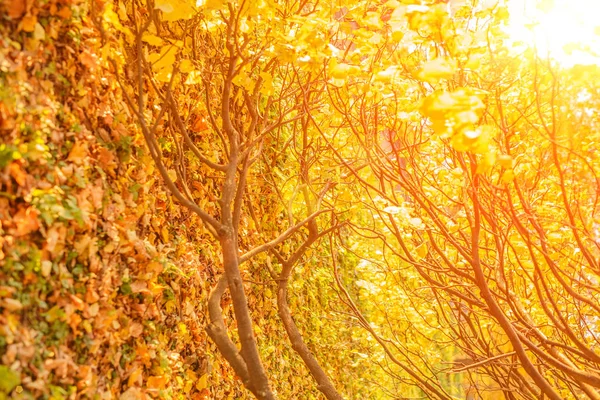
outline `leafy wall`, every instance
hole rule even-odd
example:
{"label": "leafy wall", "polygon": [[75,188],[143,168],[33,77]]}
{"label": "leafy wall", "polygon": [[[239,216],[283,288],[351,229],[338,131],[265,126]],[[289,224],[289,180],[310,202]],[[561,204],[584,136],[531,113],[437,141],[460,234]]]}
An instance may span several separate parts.
{"label": "leafy wall", "polygon": [[[245,398],[249,396],[204,333],[206,296],[221,272],[214,244],[196,217],[172,202],[152,164],[135,121],[125,104],[108,62],[108,55],[126,51],[126,43],[107,34],[104,27],[119,25],[119,3],[52,1],[44,2],[7,2],[0,15],[0,310],[0,398],[92,398],[96,399],[181,398],[204,399]],[[303,311],[297,323],[315,336],[311,344],[323,355],[325,364],[353,394],[368,390],[369,384],[352,378],[361,365],[336,366],[351,348],[350,328],[337,321],[322,323],[331,294],[326,264],[305,269],[302,287],[297,290],[290,304]],[[277,393],[283,398],[318,398],[311,378],[289,348],[276,316],[274,295],[260,282],[248,282],[250,305],[256,317],[258,337],[267,368],[273,371]],[[211,180],[196,170],[200,177],[197,189],[213,199]],[[276,207],[263,219],[276,221],[279,215]],[[257,189],[268,203],[269,190]],[[225,299],[222,306],[226,311],[230,306]]]}

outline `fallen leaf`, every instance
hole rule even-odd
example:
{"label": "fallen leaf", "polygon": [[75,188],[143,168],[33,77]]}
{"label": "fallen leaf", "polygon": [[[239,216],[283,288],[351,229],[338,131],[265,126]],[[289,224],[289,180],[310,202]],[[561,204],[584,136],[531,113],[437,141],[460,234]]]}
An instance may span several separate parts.
{"label": "fallen leaf", "polygon": [[197,381],[195,386],[198,391],[202,391],[204,389],[208,387],[208,380],[207,382],[208,376],[209,375],[205,374],[203,375],[202,375],[198,381]]}
{"label": "fallen leaf", "polygon": [[146,282],[137,280],[131,283],[130,286],[133,293],[149,293]]}
{"label": "fallen leaf", "polygon": [[22,19],[21,24],[21,29],[25,32],[34,32],[37,22],[37,16],[27,15]]}
{"label": "fallen leaf", "polygon": [[150,376],[147,381],[147,387],[151,389],[156,389],[160,390],[165,389],[168,382],[166,377],[164,376]]}
{"label": "fallen leaf", "polygon": [[40,23],[36,23],[35,26],[33,34],[33,38],[38,41],[45,39],[45,32],[44,28]]}
{"label": "fallen leaf", "polygon": [[143,397],[142,393],[140,389],[136,387],[131,387],[128,389],[123,393],[119,396],[119,400],[139,400]]}
{"label": "fallen leaf", "polygon": [[24,186],[26,182],[27,175],[23,170],[19,164],[20,163],[14,162],[10,164],[9,169],[11,177],[16,181],[19,186]]}
{"label": "fallen leaf", "polygon": [[17,311],[22,310],[23,306],[21,302],[15,299],[8,298],[4,298],[1,303],[0,301],[0,306],[4,308],[9,311]]}
{"label": "fallen leaf", "polygon": [[93,303],[95,304],[90,305],[87,311],[87,313],[90,317],[94,317],[98,315],[99,311],[99,304],[97,303]]}
{"label": "fallen leaf", "polygon": [[60,11],[56,14],[60,17],[64,19],[70,19],[72,15],[72,12],[70,8],[66,7],[62,7]]}
{"label": "fallen leaf", "polygon": [[6,0],[5,4],[7,11],[8,16],[12,19],[17,19],[23,16],[26,10],[26,0]]}
{"label": "fallen leaf", "polygon": [[87,156],[87,146],[85,142],[78,141],[75,144],[72,148],[68,156],[67,160],[73,162],[77,164],[81,164],[86,156]]}
{"label": "fallen leaf", "polygon": [[38,216],[38,212],[32,207],[27,208],[22,208],[14,215],[13,220],[13,224],[15,225],[15,229],[13,230],[12,234],[17,237],[23,236],[38,230],[40,226]]}
{"label": "fallen leaf", "polygon": [[136,338],[140,336],[143,332],[144,329],[142,324],[135,322],[131,324],[129,328],[129,333],[132,337]]}
{"label": "fallen leaf", "polygon": [[98,301],[100,297],[98,293],[92,288],[88,286],[85,296],[85,300],[88,304],[92,304],[97,302]]}
{"label": "fallen leaf", "polygon": [[128,386],[131,386],[137,383],[140,377],[142,377],[143,373],[143,368],[135,368],[133,372],[131,374],[128,379]]}
{"label": "fallen leaf", "polygon": [[82,64],[89,69],[92,70],[96,69],[97,65],[97,60],[96,56],[88,51],[84,51],[79,55],[79,59]]}

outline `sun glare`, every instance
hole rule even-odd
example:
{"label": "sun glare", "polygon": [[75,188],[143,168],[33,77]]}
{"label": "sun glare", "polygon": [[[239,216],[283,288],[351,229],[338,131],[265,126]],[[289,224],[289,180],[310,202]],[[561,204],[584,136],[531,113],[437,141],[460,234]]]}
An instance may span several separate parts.
{"label": "sun glare", "polygon": [[531,46],[536,48],[540,56],[544,57],[548,56],[567,68],[577,64],[593,64],[600,65],[600,0],[506,0],[510,14],[510,18],[507,32],[513,45],[518,47],[523,46]]}

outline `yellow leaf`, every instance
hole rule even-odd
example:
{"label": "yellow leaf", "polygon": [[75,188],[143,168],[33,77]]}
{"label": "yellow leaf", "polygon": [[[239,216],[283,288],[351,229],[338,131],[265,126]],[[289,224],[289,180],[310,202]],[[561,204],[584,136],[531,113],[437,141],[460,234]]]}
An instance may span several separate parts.
{"label": "yellow leaf", "polygon": [[512,169],[507,169],[502,176],[501,181],[503,183],[509,183],[513,181],[515,177],[514,170]]}
{"label": "yellow leaf", "polygon": [[346,79],[348,76],[350,74],[357,68],[355,67],[345,63],[340,63],[331,68],[330,73],[331,77],[335,79]]}
{"label": "yellow leaf", "polygon": [[143,41],[151,45],[156,46],[161,46],[164,44],[163,40],[159,37],[155,35],[149,34],[144,34],[142,38]]}
{"label": "yellow leaf", "polygon": [[166,83],[171,81],[172,73],[172,72],[169,68],[165,68],[161,70],[155,75],[155,77],[158,81]]}
{"label": "yellow leaf", "polygon": [[181,322],[177,324],[179,332],[182,335],[186,335],[188,333],[187,326],[183,323]]}
{"label": "yellow leaf", "polygon": [[195,2],[188,1],[184,0],[157,0],[155,4],[155,8],[161,10],[163,13],[163,19],[166,21],[175,21],[185,19],[190,19],[195,15],[196,11],[195,6]]}
{"label": "yellow leaf", "polygon": [[493,166],[496,161],[497,157],[495,152],[492,151],[485,154],[484,154],[482,159],[480,163],[478,164],[477,169],[477,173],[480,174],[485,174],[489,172]]}
{"label": "yellow leaf", "polygon": [[502,167],[509,169],[513,168],[513,160],[511,156],[509,155],[499,155],[497,159],[497,163]]}
{"label": "yellow leaf", "polygon": [[197,382],[195,386],[198,391],[202,391],[204,389],[208,387],[208,380],[207,374],[203,374]]}
{"label": "yellow leaf", "polygon": [[164,305],[164,307],[167,313],[171,313],[174,312],[177,307],[177,303],[173,300],[168,300]]}
{"label": "yellow leaf", "polygon": [[170,13],[174,11],[174,7],[173,6],[169,0],[157,0],[155,4],[155,9],[157,9],[164,12],[165,13]]}
{"label": "yellow leaf", "polygon": [[415,249],[415,251],[418,257],[416,258],[419,260],[420,260],[426,257],[428,253],[428,250],[427,243],[425,242],[421,244]]}
{"label": "yellow leaf", "polygon": [[178,49],[176,46],[171,45],[166,45],[161,49],[159,53],[153,53],[149,55],[148,59],[151,64],[153,69],[157,72],[166,68],[172,67],[175,62]]}
{"label": "yellow leaf", "polygon": [[202,7],[208,10],[214,10],[222,8],[225,3],[223,0],[199,0],[197,4],[198,4],[198,6]]}
{"label": "yellow leaf", "polygon": [[267,96],[274,94],[273,78],[269,73],[265,72],[260,72],[260,76],[263,80],[262,86],[260,90],[261,93]]}
{"label": "yellow leaf", "polygon": [[121,24],[118,14],[114,10],[113,12],[112,4],[107,4],[104,9],[103,19],[106,24],[110,25],[119,31],[125,33],[125,35],[131,39],[133,39],[133,35],[129,29]]}
{"label": "yellow leaf", "polygon": [[191,369],[189,369],[185,371],[186,377],[188,380],[195,381],[198,379],[197,374]]}
{"label": "yellow leaf", "polygon": [[36,40],[40,41],[44,39],[45,37],[45,31],[43,27],[40,23],[36,23],[33,34],[33,38]]}
{"label": "yellow leaf", "polygon": [[179,67],[179,70],[183,73],[188,73],[194,70],[194,66],[192,62],[191,61],[186,59],[182,61]]}
{"label": "yellow leaf", "polygon": [[188,76],[185,82],[183,82],[187,85],[191,85],[198,84],[202,83],[202,73],[199,71],[191,71]]}
{"label": "yellow leaf", "polygon": [[451,59],[445,58],[438,58],[433,60],[426,62],[417,73],[416,76],[420,80],[431,83],[435,83],[442,79],[447,79],[451,78],[454,74],[456,70],[456,61]]}
{"label": "yellow leaf", "polygon": [[133,372],[131,374],[128,379],[128,386],[133,386],[143,374],[143,369],[141,368],[135,368]]}
{"label": "yellow leaf", "polygon": [[375,76],[375,81],[383,82],[384,83],[388,83],[392,81],[397,72],[397,67],[395,66],[391,66],[386,69],[377,73]]}

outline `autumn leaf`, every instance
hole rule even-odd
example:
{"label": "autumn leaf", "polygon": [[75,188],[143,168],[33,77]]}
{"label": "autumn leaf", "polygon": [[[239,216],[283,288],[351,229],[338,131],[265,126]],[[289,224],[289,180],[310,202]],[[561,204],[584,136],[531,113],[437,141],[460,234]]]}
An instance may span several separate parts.
{"label": "autumn leaf", "polygon": [[428,247],[426,242],[425,242],[421,244],[415,249],[415,250],[416,255],[418,256],[417,259],[422,259],[426,257],[428,253]]}
{"label": "autumn leaf", "polygon": [[26,4],[27,4],[26,0],[5,0],[5,6],[7,9],[7,15],[12,19],[17,19],[21,17],[26,11]]}
{"label": "autumn leaf", "polygon": [[97,59],[96,55],[93,54],[88,51],[84,51],[80,54],[79,58],[80,62],[85,66],[92,71],[96,69],[98,65],[97,63]]}
{"label": "autumn leaf", "polygon": [[183,0],[160,0],[155,3],[155,8],[161,10],[163,13],[163,19],[166,21],[175,21],[189,19],[195,15],[196,11],[193,3],[189,1]]}
{"label": "autumn leaf", "polygon": [[138,367],[134,369],[134,370],[130,375],[127,382],[129,386],[132,386],[138,382],[143,376],[143,369]]}
{"label": "autumn leaf", "polygon": [[158,36],[147,33],[142,36],[142,40],[147,43],[153,46],[162,47],[164,43],[164,41],[159,37]]}
{"label": "autumn leaf", "polygon": [[196,390],[201,391],[206,388],[208,387],[208,378],[207,374],[203,374],[198,380],[195,385]]}
{"label": "autumn leaf", "polygon": [[17,213],[13,217],[12,222],[15,227],[12,231],[13,235],[18,237],[22,236],[27,235],[38,230],[40,226],[38,216],[38,212],[32,207],[21,207]]}
{"label": "autumn leaf", "polygon": [[21,310],[23,308],[23,304],[19,301],[15,299],[10,298],[0,299],[0,307],[13,312]]}
{"label": "autumn leaf", "polygon": [[179,68],[180,72],[184,73],[188,73],[194,70],[194,66],[192,62],[190,60],[186,59],[187,60],[184,60],[180,63]]}
{"label": "autumn leaf", "polygon": [[152,376],[148,377],[146,384],[146,386],[150,389],[162,390],[166,388],[168,381],[167,377],[163,376]]}
{"label": "autumn leaf", "polygon": [[456,70],[456,61],[446,58],[437,58],[423,64],[419,71],[416,72],[416,77],[421,80],[430,83],[436,83],[442,79],[447,79],[451,78],[454,74]]}
{"label": "autumn leaf", "polygon": [[77,164],[82,164],[84,160],[88,154],[87,144],[82,141],[77,141],[73,146],[67,158],[67,160],[71,161]]}
{"label": "autumn leaf", "polygon": [[143,398],[144,397],[141,390],[139,388],[135,387],[130,387],[124,392],[119,396],[119,400],[139,400]]}
{"label": "autumn leaf", "polygon": [[71,9],[67,6],[64,6],[58,11],[57,15],[63,19],[63,20],[67,20],[71,18],[73,13]]}
{"label": "autumn leaf", "polygon": [[20,164],[16,162],[14,162],[10,164],[9,168],[10,174],[17,183],[20,186],[24,186],[26,182],[27,178],[27,174],[26,173],[22,168]]}
{"label": "autumn leaf", "polygon": [[497,158],[497,162],[500,166],[504,168],[509,169],[513,168],[514,164],[512,157],[509,155],[499,155]]}
{"label": "autumn leaf", "polygon": [[32,15],[26,15],[21,21],[21,29],[25,32],[34,32],[37,22],[37,17]]}

